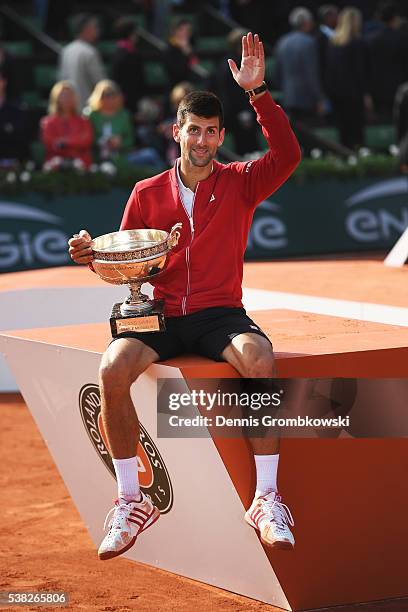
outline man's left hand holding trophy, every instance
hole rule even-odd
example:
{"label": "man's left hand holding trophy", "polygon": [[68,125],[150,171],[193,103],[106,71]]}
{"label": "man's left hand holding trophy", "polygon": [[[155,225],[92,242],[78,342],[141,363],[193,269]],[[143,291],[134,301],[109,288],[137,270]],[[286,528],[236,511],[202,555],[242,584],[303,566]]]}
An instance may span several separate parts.
{"label": "man's left hand holding trophy", "polygon": [[69,246],[69,253],[71,258],[75,263],[80,264],[88,264],[92,262],[93,258],[93,253],[91,245],[92,239],[90,235],[86,230],[82,229],[79,233],[74,235],[68,242]]}
{"label": "man's left hand holding trophy", "polygon": [[128,284],[131,293],[124,302],[114,304],[110,319],[111,330],[114,337],[131,332],[165,331],[164,300],[151,300],[141,292],[141,285],[150,280],[165,269],[171,251],[179,242],[181,223],[176,223],[169,232],[151,229],[127,230],[109,233],[93,239],[86,230],[82,230],[69,240],[69,253],[74,263],[87,264],[106,282],[117,285]]}

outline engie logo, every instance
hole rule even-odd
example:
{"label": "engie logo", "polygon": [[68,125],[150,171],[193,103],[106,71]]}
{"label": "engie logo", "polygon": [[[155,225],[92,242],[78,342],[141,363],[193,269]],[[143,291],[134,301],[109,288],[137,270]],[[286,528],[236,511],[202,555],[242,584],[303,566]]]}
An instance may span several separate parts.
{"label": "engie logo", "polygon": [[[401,177],[380,182],[359,191],[345,201],[346,206],[351,209],[347,214],[345,221],[346,230],[349,236],[358,242],[371,243],[396,240],[404,231],[408,224],[408,178]],[[374,208],[370,201],[391,197],[392,196],[405,196],[405,204],[395,202],[384,206],[375,201]]]}
{"label": "engie logo", "polygon": [[[156,446],[144,427],[140,423],[140,441],[135,451],[138,460],[139,480],[141,488],[152,500],[162,514],[169,512],[173,503],[173,491],[169,475],[163,460]],[[113,477],[116,478],[113,464],[108,449],[108,444],[104,430],[100,410],[101,406],[99,386],[92,384],[86,384],[81,389],[79,395],[79,407],[83,423],[93,446]]]}
{"label": "engie logo", "polygon": [[[275,214],[280,212],[280,205],[266,200],[258,206],[253,219],[248,240],[247,247],[248,251],[262,249],[280,249],[286,247],[288,243],[287,234],[287,229],[285,223]],[[268,213],[262,215],[262,211]]]}
{"label": "engie logo", "polygon": [[[0,231],[0,271],[18,267],[22,269],[34,267],[39,263],[51,266],[65,263],[69,261],[67,250],[67,244],[68,236],[60,229],[43,227],[39,229],[37,223],[57,225],[61,225],[62,219],[53,214],[21,203],[0,201],[0,222],[3,230],[8,220],[10,227],[10,231]],[[23,223],[26,225],[26,230]]]}

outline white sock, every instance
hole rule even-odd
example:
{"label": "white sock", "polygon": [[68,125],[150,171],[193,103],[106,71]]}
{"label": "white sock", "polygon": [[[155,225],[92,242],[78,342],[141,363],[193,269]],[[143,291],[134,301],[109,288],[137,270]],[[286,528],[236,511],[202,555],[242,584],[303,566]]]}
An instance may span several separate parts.
{"label": "white sock", "polygon": [[277,491],[277,477],[279,454],[274,454],[270,455],[254,455],[256,470],[257,480],[255,497],[263,496],[273,491]]}
{"label": "white sock", "polygon": [[118,497],[126,501],[134,500],[138,501],[141,496],[138,474],[138,467],[137,456],[129,458],[121,459],[112,458],[113,463],[117,479],[118,489]]}

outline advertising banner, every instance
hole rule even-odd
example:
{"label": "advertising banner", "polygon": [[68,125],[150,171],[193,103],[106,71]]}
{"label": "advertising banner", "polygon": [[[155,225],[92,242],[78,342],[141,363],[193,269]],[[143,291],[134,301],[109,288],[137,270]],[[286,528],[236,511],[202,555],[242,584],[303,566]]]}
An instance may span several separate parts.
{"label": "advertising banner", "polygon": [[343,181],[331,180],[311,182],[301,186],[289,181],[257,208],[252,225],[246,253],[246,259],[270,259],[275,257],[313,255],[329,253],[386,250],[392,247],[408,225],[408,180],[405,176],[383,180],[347,180]]}
{"label": "advertising banner", "polygon": [[[386,250],[392,247],[408,225],[408,180],[405,176],[382,180],[330,180],[311,182],[301,186],[290,180],[270,198],[259,205],[255,212],[249,237],[246,253],[246,260],[273,259],[283,257],[325,254],[329,253]],[[94,236],[118,230],[130,190],[115,189],[108,193],[50,198],[46,198],[38,194],[25,194],[13,199],[0,199],[0,273],[64,265],[70,263],[66,247],[68,238],[82,228],[87,229]]]}
{"label": "advertising banner", "polygon": [[52,267],[66,265],[71,262],[67,250],[67,240],[82,228],[87,229],[94,236],[117,230],[120,222],[128,194],[120,190],[112,190],[112,192],[89,195],[48,198],[32,193],[19,196],[14,200],[0,198],[0,273]]}

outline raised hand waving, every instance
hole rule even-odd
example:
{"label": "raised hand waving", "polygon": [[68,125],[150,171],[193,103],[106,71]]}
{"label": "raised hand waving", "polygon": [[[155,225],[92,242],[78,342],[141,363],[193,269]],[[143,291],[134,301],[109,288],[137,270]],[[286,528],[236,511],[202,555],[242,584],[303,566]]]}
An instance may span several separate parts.
{"label": "raised hand waving", "polygon": [[250,90],[258,87],[263,83],[265,72],[265,65],[263,44],[259,39],[258,33],[253,36],[250,31],[247,35],[242,37],[242,56],[240,70],[233,59],[228,59],[228,63],[233,76],[239,86],[246,90]]}

